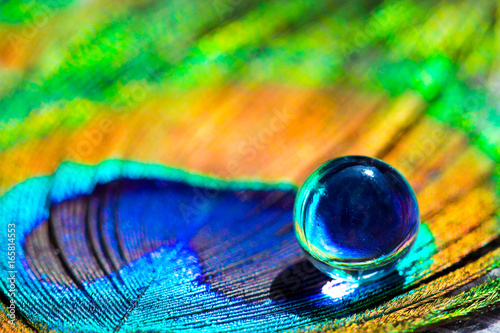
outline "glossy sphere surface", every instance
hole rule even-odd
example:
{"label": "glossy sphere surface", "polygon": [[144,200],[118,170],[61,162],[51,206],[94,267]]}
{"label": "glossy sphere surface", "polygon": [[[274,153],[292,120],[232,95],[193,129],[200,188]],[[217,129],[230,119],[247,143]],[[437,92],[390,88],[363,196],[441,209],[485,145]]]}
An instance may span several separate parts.
{"label": "glossy sphere surface", "polygon": [[395,265],[408,251],[414,243],[418,230],[420,221],[417,200],[411,187],[401,174],[393,167],[378,159],[362,156],[345,156],[326,162],[310,175],[299,191],[294,208],[295,229],[299,242],[314,265],[332,277],[360,282],[378,278],[392,271]]}

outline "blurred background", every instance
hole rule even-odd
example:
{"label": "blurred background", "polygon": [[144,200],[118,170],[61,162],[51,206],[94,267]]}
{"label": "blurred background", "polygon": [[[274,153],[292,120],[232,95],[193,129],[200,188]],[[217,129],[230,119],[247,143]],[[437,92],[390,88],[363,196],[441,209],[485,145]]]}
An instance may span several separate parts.
{"label": "blurred background", "polygon": [[[257,108],[266,103],[268,108],[284,109],[287,103],[304,113],[315,104],[327,104],[315,98],[304,97],[298,102],[283,100],[279,92],[301,99],[296,93],[309,94],[314,90],[329,98],[332,90],[363,95],[371,103],[378,97],[393,100],[408,92],[426,102],[425,112],[462,129],[489,154],[498,158],[498,93],[500,83],[497,52],[500,45],[497,23],[498,7],[496,1],[388,1],[384,2],[370,1],[341,2],[335,1],[248,1],[238,0],[190,1],[79,1],[3,1],[1,7],[1,136],[2,150],[28,140],[57,134],[66,135],[87,126],[98,113],[113,112],[113,117],[129,118],[132,112],[162,98],[168,100],[151,106],[148,121],[156,122],[154,112],[166,114],[171,121],[184,117],[184,122],[204,124],[209,118],[221,126],[227,123],[220,109],[232,98],[239,109],[251,107],[243,99],[250,94],[262,94],[251,98]],[[355,101],[331,98],[347,111]],[[208,99],[197,95],[199,90],[207,91]],[[239,90],[243,97],[223,89]],[[92,150],[105,150],[100,142]],[[186,106],[197,101],[200,105]],[[372,92],[376,97],[364,95]]]}
{"label": "blurred background", "polygon": [[[337,320],[324,313],[311,319],[277,318],[272,329],[303,328],[335,330],[353,324],[352,330],[389,329],[411,330],[487,309],[498,303],[497,278],[485,279],[485,275],[500,264],[498,249],[498,182],[500,154],[500,10],[498,1],[368,1],[138,0],[14,0],[0,2],[0,194],[5,197],[13,188],[31,178],[53,174],[64,165],[97,166],[106,161],[128,161],[172,167],[230,181],[260,181],[272,184],[285,183],[297,186],[320,164],[337,156],[357,154],[379,157],[399,168],[417,192],[423,220],[428,226],[435,243],[431,266],[411,279],[408,285],[416,289],[431,283],[411,319],[379,309],[382,318],[370,328],[368,317]],[[266,295],[254,300],[250,286],[236,285],[229,279],[220,277],[219,265],[203,277],[221,293],[258,303],[270,300],[269,288],[257,274],[234,272],[244,281],[257,281]],[[30,304],[19,302],[19,311],[24,315],[16,330],[57,328],[58,323],[51,323]],[[300,251],[291,250],[266,273],[273,279],[292,261],[302,259]],[[24,203],[3,201],[3,210],[21,211]],[[465,291],[471,280],[483,286],[479,291]],[[3,285],[3,309],[8,306],[8,288]],[[43,287],[22,286],[27,294]],[[5,316],[1,317],[5,329],[13,329]],[[282,243],[269,245],[269,251],[280,249]],[[257,315],[247,328],[257,329]],[[150,330],[166,330],[169,326],[152,326]],[[290,225],[284,232],[294,237]],[[24,245],[23,235],[19,240],[20,250]],[[298,308],[313,306],[306,301]],[[241,265],[252,265],[256,258]],[[409,304],[398,303],[403,310]]]}

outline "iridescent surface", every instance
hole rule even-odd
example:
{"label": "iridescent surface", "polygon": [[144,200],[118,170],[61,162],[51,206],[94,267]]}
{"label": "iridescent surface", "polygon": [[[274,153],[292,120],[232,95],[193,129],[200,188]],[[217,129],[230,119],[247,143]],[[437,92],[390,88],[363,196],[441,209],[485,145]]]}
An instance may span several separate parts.
{"label": "iridescent surface", "polygon": [[299,192],[295,206],[295,226],[299,241],[315,265],[329,275],[351,280],[375,279],[390,271],[396,261],[404,256],[415,241],[420,222],[418,204],[412,188],[400,173],[390,165],[377,159],[363,156],[345,156],[326,162],[307,179]]}
{"label": "iridescent surface", "polygon": [[[55,329],[65,332],[107,332],[113,330],[123,332],[152,331],[156,332],[187,331],[223,332],[237,328],[242,331],[279,331],[314,322],[307,307],[316,308],[314,318],[325,318],[364,306],[385,297],[377,283],[358,287],[345,282],[330,281],[304,259],[291,227],[293,203],[296,193],[295,187],[288,184],[269,184],[257,182],[229,182],[162,166],[110,159],[96,166],[64,164],[51,176],[33,178],[17,186],[0,199],[0,223],[17,220],[19,259],[15,266],[20,291],[17,295],[24,316],[37,319],[36,329],[45,330]],[[414,282],[417,275],[429,268],[435,247],[432,235],[427,228],[422,227],[414,249],[398,267],[401,277],[383,283],[395,290]],[[24,211],[19,211],[12,203],[27,199]],[[46,316],[43,310],[57,307],[57,315]],[[277,247],[283,247],[284,255],[277,255]],[[34,288],[37,292],[27,293],[28,288]]]}
{"label": "iridescent surface", "polygon": [[[401,0],[350,2],[306,0],[125,1],[11,0],[0,3],[0,231],[0,282],[0,332],[69,331],[80,332],[191,331],[337,331],[342,332],[409,331],[500,304],[499,279],[480,281],[477,289],[466,285],[500,265],[498,210],[500,148],[498,100],[500,13],[496,0],[406,1]],[[338,155],[371,155],[389,162],[405,175],[418,197],[422,222],[415,245],[393,273],[366,284],[332,281],[310,264],[295,237],[291,206],[296,190],[268,187],[277,181],[300,185],[319,163]],[[8,227],[16,224],[16,294],[9,292]],[[228,180],[218,196],[212,197],[211,177],[195,178],[169,170],[158,172],[160,164]],[[168,190],[137,186],[159,179],[177,183]],[[283,194],[282,200],[251,197],[263,191]],[[7,308],[13,300],[17,303],[15,325],[10,324]],[[176,217],[180,206],[193,221],[188,226]],[[50,216],[49,207],[72,208]],[[246,204],[234,201],[243,193],[250,198]],[[261,181],[258,186],[240,183],[249,179]],[[175,204],[179,198],[186,198],[185,206]],[[249,207],[251,214],[240,216]]]}

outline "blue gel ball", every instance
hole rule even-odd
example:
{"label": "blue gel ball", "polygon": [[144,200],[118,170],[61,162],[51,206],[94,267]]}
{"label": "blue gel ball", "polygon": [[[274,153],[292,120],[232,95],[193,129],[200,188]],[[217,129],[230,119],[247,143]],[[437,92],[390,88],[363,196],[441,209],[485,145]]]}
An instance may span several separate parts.
{"label": "blue gel ball", "polygon": [[300,189],[297,196],[294,209],[295,231],[300,244],[311,262],[320,270],[332,277],[359,283],[376,279],[392,271],[398,261],[406,255],[415,241],[419,229],[420,219],[417,200],[411,186],[397,170],[388,164],[378,159],[362,156],[346,156],[329,161],[322,165],[309,176]]}

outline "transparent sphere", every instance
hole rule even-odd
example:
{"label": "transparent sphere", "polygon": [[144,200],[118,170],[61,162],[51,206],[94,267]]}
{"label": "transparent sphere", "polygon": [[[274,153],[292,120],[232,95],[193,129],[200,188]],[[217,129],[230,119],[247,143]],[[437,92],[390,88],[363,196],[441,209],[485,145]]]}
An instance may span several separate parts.
{"label": "transparent sphere", "polygon": [[411,186],[397,170],[388,164],[378,159],[362,156],[345,156],[324,163],[310,175],[299,190],[294,206],[295,231],[300,244],[311,262],[320,270],[332,277],[361,283],[365,281],[377,279],[393,270],[397,262],[406,255],[415,241],[419,229],[420,219],[417,200]]}

